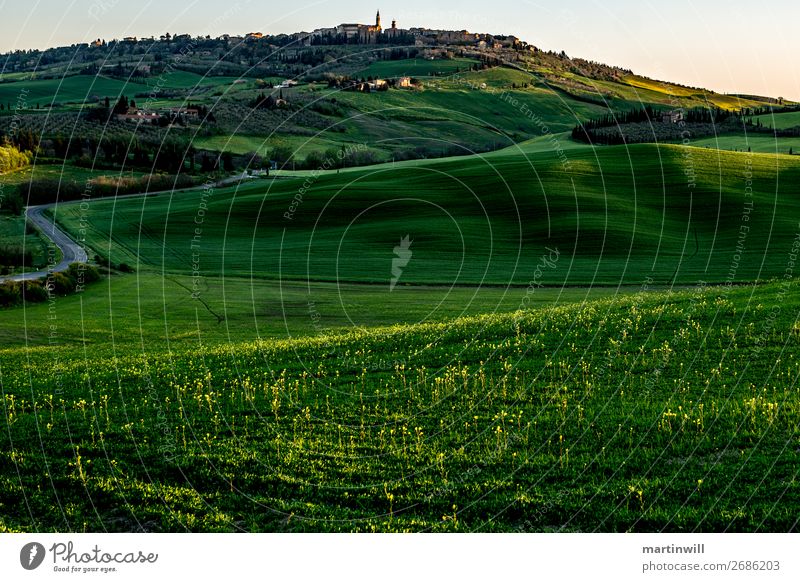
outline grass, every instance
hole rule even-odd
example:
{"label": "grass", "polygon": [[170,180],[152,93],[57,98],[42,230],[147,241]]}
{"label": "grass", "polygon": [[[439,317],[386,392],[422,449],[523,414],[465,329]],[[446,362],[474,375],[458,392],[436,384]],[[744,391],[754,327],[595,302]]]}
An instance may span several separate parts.
{"label": "grass", "polygon": [[[789,531],[796,527],[799,399],[797,394],[800,297],[793,276],[800,205],[792,189],[800,177],[800,161],[790,157],[666,145],[590,148],[554,132],[484,155],[287,176],[231,188],[92,202],[88,209],[59,204],[56,219],[73,233],[88,221],[87,243],[102,254],[137,266],[137,274],[112,276],[53,303],[0,311],[0,380],[6,429],[0,432],[0,531],[526,531]],[[405,235],[413,239],[406,262],[396,248]],[[753,286],[733,283],[772,277],[781,280]]]}
{"label": "grass", "polygon": [[[674,108],[679,104],[683,107],[717,107],[728,110],[737,110],[748,107],[755,108],[764,106],[765,102],[749,98],[717,93],[701,88],[692,88],[633,75],[624,76],[621,83],[598,82],[602,86],[607,87],[614,86],[619,87],[618,93],[628,100],[646,103],[656,103]],[[626,89],[625,85],[632,87],[633,91]]]}
{"label": "grass", "polygon": [[[631,291],[625,288],[543,288],[529,294],[525,288],[486,287],[435,287],[399,286],[390,292],[387,285],[340,285],[324,283],[307,284],[232,277],[205,277],[195,280],[190,276],[166,275],[145,271],[133,275],[113,276],[87,288],[86,292],[57,299],[57,311],[60,345],[77,347],[82,345],[101,346],[111,342],[127,349],[143,342],[153,350],[166,350],[181,346],[190,347],[200,341],[207,346],[269,338],[276,339],[316,336],[358,328],[445,321],[459,316],[516,311],[523,303],[533,308],[588,300]],[[49,304],[33,304],[25,309],[0,310],[0,343],[4,347],[48,346],[51,327]]]}
{"label": "grass", "polygon": [[[781,275],[796,232],[800,201],[790,192],[800,173],[800,159],[672,146],[639,145],[631,147],[577,148],[558,156],[553,151],[526,155],[509,153],[408,165],[385,165],[349,172],[254,183],[242,187],[158,197],[96,201],[92,206],[88,244],[113,260],[178,274],[190,273],[194,260],[200,261],[203,275],[389,284],[395,247],[408,234],[413,256],[402,270],[400,284],[525,285],[531,280],[550,285],[640,284],[648,274],[661,284],[692,281],[739,282]],[[81,217],[76,205],[61,205],[57,220],[74,233]],[[537,267],[549,248],[559,250],[557,265],[544,269]],[[743,177],[752,171],[752,200]]]}
{"label": "grass", "polygon": [[[227,150],[239,154],[257,151],[264,154],[277,145],[289,145],[301,160],[311,151],[323,151],[349,144],[358,144],[374,152],[379,161],[390,161],[399,151],[424,147],[430,157],[449,154],[452,147],[464,147],[464,152],[500,149],[549,133],[560,133],[570,130],[577,122],[607,112],[603,107],[571,100],[544,89],[512,89],[512,82],[521,84],[531,76],[509,69],[492,69],[487,71],[464,73],[461,81],[445,78],[431,79],[424,91],[394,90],[365,94],[324,89],[315,93],[318,100],[334,99],[347,108],[347,114],[342,117],[328,116],[328,126],[309,136],[293,135],[279,130],[273,135],[249,135],[244,131],[237,135],[202,137],[196,140],[197,147],[217,151]],[[478,86],[485,81],[490,90],[472,90],[470,84]]]}
{"label": "grass", "polygon": [[[157,86],[163,89],[191,89],[197,87],[205,87],[209,86],[214,87],[230,85],[240,77],[226,76],[206,76],[190,72],[178,70],[173,70],[163,75],[149,77],[143,80],[144,84],[150,86]],[[250,82],[250,79],[244,79]]]}
{"label": "grass", "polygon": [[430,60],[421,58],[417,59],[410,59],[377,61],[362,69],[356,71],[353,76],[380,78],[396,78],[407,76],[420,78],[441,75],[448,75],[469,70],[471,66],[479,62],[472,59],[459,58],[447,60],[443,59]]}
{"label": "grass", "polygon": [[40,105],[44,107],[54,102],[63,104],[72,103],[80,104],[91,100],[108,97],[113,101],[122,94],[133,98],[135,94],[151,92],[153,86],[157,86],[164,90],[177,89],[191,89],[197,87],[220,87],[231,84],[238,78],[234,77],[204,77],[198,74],[182,71],[174,71],[161,77],[151,77],[139,82],[119,80],[102,76],[78,75],[65,77],[61,79],[29,79],[0,84],[0,101],[14,108],[21,102],[27,103],[26,107],[32,109]]}
{"label": "grass", "polygon": [[[19,267],[12,270],[14,272],[24,272],[45,266],[48,261],[48,252],[49,246],[37,230],[28,230],[25,218],[20,216],[11,216],[0,213],[0,247],[15,247],[31,252],[33,263],[32,268],[25,268]],[[54,258],[60,261],[60,253],[56,251]]]}
{"label": "grass", "polygon": [[118,177],[139,176],[144,175],[144,172],[128,170],[110,170],[85,168],[66,163],[49,163],[39,162],[27,168],[11,173],[0,176],[0,183],[6,186],[23,186],[33,180],[58,180],[65,182],[84,183],[89,180],[105,176]]}
{"label": "grass", "polygon": [[52,103],[83,103],[93,98],[102,99],[108,96],[112,101],[123,93],[132,96],[136,93],[145,92],[149,90],[147,86],[139,83],[128,83],[119,80],[98,76],[77,75],[60,79],[31,80],[0,84],[0,101],[9,104],[14,109],[20,101],[27,103],[27,108],[34,108],[38,105],[44,107]]}
{"label": "grass", "polygon": [[[136,266],[136,274],[107,276],[84,291],[28,307],[0,310],[0,387],[5,425],[0,433],[0,531],[575,531],[791,531],[797,527],[800,398],[797,391],[800,296],[794,276],[798,242],[800,159],[781,155],[793,141],[726,136],[693,144],[594,148],[567,139],[574,124],[606,110],[568,95],[589,80],[569,72],[562,90],[522,86],[535,76],[503,67],[446,78],[469,61],[374,62],[362,75],[426,77],[423,90],[363,94],[318,90],[319,97],[338,99],[348,114],[328,119],[346,129],[312,138],[293,135],[202,138],[195,146],[241,153],[287,144],[303,158],[307,153],[361,142],[386,159],[404,147],[461,145],[494,152],[453,158],[409,161],[331,172],[278,172],[276,177],[227,188],[92,201],[88,208],[62,203],[53,211],[62,226],[87,242],[99,255]],[[644,102],[734,108],[750,102],[630,76],[621,83],[591,82],[619,108]],[[68,78],[57,94],[60,102],[133,91],[107,79]],[[99,173],[68,166],[39,165],[3,178],[4,185],[21,186],[33,176],[84,182]],[[0,87],[12,104],[24,88],[29,102],[52,100],[53,82],[20,80]],[[23,220],[0,219],[0,242],[25,236]],[[176,71],[165,87],[189,90],[201,76]],[[202,80],[220,93],[232,78]]]}
{"label": "grass", "polygon": [[[344,146],[357,146],[361,143],[332,132],[323,132],[318,136],[298,136],[283,134],[276,134],[272,136],[253,136],[240,134],[229,136],[214,136],[197,138],[193,142],[196,148],[222,152],[225,151],[240,155],[249,154],[255,152],[262,156],[268,157],[275,147],[290,147],[297,160],[304,160],[308,153],[315,151],[324,152],[332,148],[338,151]],[[389,154],[382,148],[373,147],[365,149],[374,152],[379,160],[385,161]]]}
{"label": "grass", "polygon": [[[0,432],[0,527],[5,531],[576,531],[789,531],[796,526],[798,439],[798,296],[794,281],[758,287],[699,288],[679,293],[647,293],[528,311],[298,339],[227,343],[221,346],[180,345],[168,350],[142,342],[86,345],[4,349],[1,364],[6,429]],[[123,313],[117,321],[124,327],[134,314]]]}
{"label": "grass", "polygon": [[800,153],[800,137],[795,138],[789,137],[776,137],[759,134],[746,135],[724,135],[716,137],[704,138],[692,140],[692,146],[699,147],[717,149],[730,151],[745,152],[749,149],[755,153],[788,155],[790,150],[794,153]]}
{"label": "grass", "polygon": [[[454,122],[483,129],[488,128],[507,135],[518,134],[527,138],[541,133],[543,121],[552,132],[572,130],[578,119],[587,119],[605,112],[605,108],[561,97],[546,89],[536,88],[513,90],[508,83],[507,94],[504,82],[490,72],[463,74],[464,81],[446,80],[432,81],[437,87],[421,91],[397,90],[367,94],[340,92],[335,95],[337,100],[347,103],[379,120],[394,120],[418,123],[439,122]],[[494,91],[474,89],[466,83],[479,84],[485,81]],[[470,143],[468,134],[462,137],[462,141]],[[513,75],[521,74],[514,71],[508,71]]]}
{"label": "grass", "polygon": [[[481,164],[481,160],[489,160],[511,156],[529,156],[536,155],[539,161],[546,159],[557,160],[562,160],[559,152],[584,151],[592,151],[592,146],[583,142],[572,140],[568,131],[540,136],[496,150],[480,153],[456,156],[461,163],[471,160]],[[311,176],[360,173],[365,171],[365,167],[350,167],[337,170],[274,170],[269,175],[284,178],[305,178]],[[406,160],[392,162],[392,168],[397,169],[402,168],[435,167],[441,164],[449,164],[455,161],[453,157]]]}
{"label": "grass", "polygon": [[780,130],[797,127],[800,127],[800,111],[796,111],[792,112],[779,113],[771,114],[767,114],[755,117],[753,121],[758,120],[765,126]]}

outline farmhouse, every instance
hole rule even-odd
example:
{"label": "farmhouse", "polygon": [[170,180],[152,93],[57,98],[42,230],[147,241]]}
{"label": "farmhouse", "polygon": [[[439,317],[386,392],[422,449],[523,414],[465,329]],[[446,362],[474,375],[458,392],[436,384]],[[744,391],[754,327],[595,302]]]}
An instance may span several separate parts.
{"label": "farmhouse", "polygon": [[123,114],[118,114],[116,117],[117,120],[133,123],[153,122],[158,120],[160,117],[157,113],[144,111],[136,108],[129,108],[127,113]]}
{"label": "farmhouse", "polygon": [[383,79],[374,79],[376,80],[367,82],[367,86],[372,90],[380,90],[388,87],[388,82]]}

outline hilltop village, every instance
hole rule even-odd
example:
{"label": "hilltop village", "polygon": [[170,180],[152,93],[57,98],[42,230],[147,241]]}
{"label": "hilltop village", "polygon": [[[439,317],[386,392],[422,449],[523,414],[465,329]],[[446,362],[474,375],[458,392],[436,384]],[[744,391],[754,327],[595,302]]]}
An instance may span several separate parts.
{"label": "hilltop village", "polygon": [[[386,27],[378,10],[372,23],[367,24],[351,22],[288,34],[270,34],[251,32],[245,34],[197,35],[167,32],[159,36],[140,37],[132,36],[109,40],[98,38],[90,42],[41,50],[16,50],[4,56],[4,75],[31,72],[39,79],[60,78],[65,74],[96,75],[137,82],[158,76],[173,69],[214,77],[227,76],[259,78],[269,77],[296,78],[332,73],[348,73],[348,66],[375,60],[472,58],[494,66],[503,62],[519,62],[527,55],[540,54],[539,49],[514,36],[420,27],[402,28],[394,18]],[[564,53],[547,53],[562,60],[568,58]]]}
{"label": "hilltop village", "polygon": [[319,28],[309,33],[303,32],[292,35],[293,40],[304,46],[343,44],[373,44],[394,43],[411,44],[417,47],[442,45],[471,46],[481,49],[527,48],[528,44],[512,35],[504,36],[496,36],[488,34],[472,33],[465,30],[456,31],[431,29],[418,27],[406,29],[398,27],[396,20],[392,20],[390,28],[383,28],[379,10],[376,15],[374,24],[356,24],[346,23],[330,28]]}

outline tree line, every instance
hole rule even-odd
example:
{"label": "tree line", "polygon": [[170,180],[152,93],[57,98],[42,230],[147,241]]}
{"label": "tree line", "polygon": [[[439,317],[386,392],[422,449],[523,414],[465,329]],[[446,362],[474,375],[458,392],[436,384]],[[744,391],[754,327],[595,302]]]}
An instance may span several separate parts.
{"label": "tree line", "polygon": [[[654,124],[653,128],[660,127],[663,122],[663,117],[673,111],[647,105],[640,108],[606,114],[586,121],[575,126],[571,133],[573,139],[589,143],[608,145],[619,145],[627,142],[626,137],[621,127],[639,123]],[[751,119],[747,118],[744,111],[734,111],[713,107],[708,108],[701,107],[685,110],[679,110],[681,122],[690,124],[716,126],[738,118],[744,125],[753,125]],[[620,128],[620,131],[601,131],[608,128]],[[670,127],[674,126],[673,122],[667,121]]]}

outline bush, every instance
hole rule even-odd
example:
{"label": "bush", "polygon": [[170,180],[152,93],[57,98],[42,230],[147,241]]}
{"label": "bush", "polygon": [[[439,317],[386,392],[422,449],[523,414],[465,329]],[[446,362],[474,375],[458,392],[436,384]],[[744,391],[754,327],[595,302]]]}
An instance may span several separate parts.
{"label": "bush", "polygon": [[347,162],[346,163],[347,167],[363,166],[376,164],[379,161],[376,155],[373,151],[365,150],[358,150],[354,151],[350,151],[346,157]]}
{"label": "bush", "polygon": [[53,273],[49,278],[47,282],[51,292],[56,295],[65,296],[75,291],[76,287],[75,281],[74,281],[64,273]]}
{"label": "bush", "polygon": [[4,173],[26,167],[31,163],[32,157],[31,152],[23,152],[11,145],[0,145],[0,173]]}
{"label": "bush", "polygon": [[[325,167],[327,158],[324,153],[315,150],[308,153],[301,167],[308,170],[313,170],[320,169]],[[335,167],[335,156],[327,162],[331,167]]]}
{"label": "bush", "polygon": [[88,284],[98,281],[101,277],[98,268],[91,265],[76,263],[72,263],[66,272],[67,276],[74,281],[76,286],[80,284]]}
{"label": "bush", "polygon": [[32,303],[40,303],[45,302],[49,299],[49,294],[45,286],[39,281],[27,281],[24,285],[22,293],[22,298],[25,302]]}
{"label": "bush", "polygon": [[20,303],[22,299],[21,290],[21,284],[14,282],[7,282],[0,284],[0,307],[7,307],[16,305]]}
{"label": "bush", "polygon": [[44,278],[34,281],[0,283],[0,307],[9,307],[25,303],[41,303],[47,301],[51,295],[64,296],[76,292],[85,284],[95,282],[100,279],[100,270],[90,265],[74,263],[70,265],[64,273],[55,273],[49,278]]}

